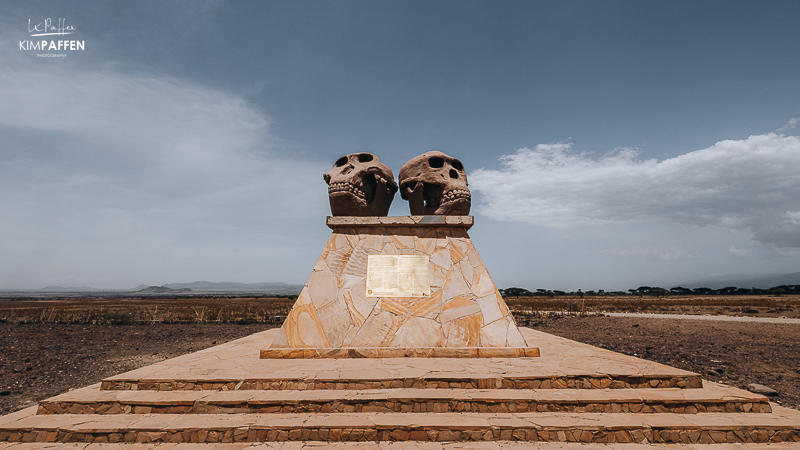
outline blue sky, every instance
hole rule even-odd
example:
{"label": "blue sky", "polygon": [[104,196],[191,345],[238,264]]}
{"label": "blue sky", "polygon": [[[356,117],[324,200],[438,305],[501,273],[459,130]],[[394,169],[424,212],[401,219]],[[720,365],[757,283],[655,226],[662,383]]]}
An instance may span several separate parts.
{"label": "blue sky", "polygon": [[[793,1],[570,1],[548,2],[439,1],[105,2],[98,1],[16,2],[0,4],[0,221],[0,289],[38,288],[49,285],[118,288],[199,280],[304,283],[330,232],[323,222],[329,211],[323,174],[341,154],[372,151],[397,174],[404,161],[434,148],[462,159],[469,175],[476,226],[469,232],[498,286],[558,289],[625,289],[645,285],[672,286],[718,275],[800,272],[800,61],[796,56],[800,3]],[[68,38],[85,41],[84,51],[63,51],[66,57],[38,57],[39,51],[19,50],[19,42],[30,39],[27,24],[62,18],[75,29]],[[407,203],[396,196],[390,215],[407,215]]]}

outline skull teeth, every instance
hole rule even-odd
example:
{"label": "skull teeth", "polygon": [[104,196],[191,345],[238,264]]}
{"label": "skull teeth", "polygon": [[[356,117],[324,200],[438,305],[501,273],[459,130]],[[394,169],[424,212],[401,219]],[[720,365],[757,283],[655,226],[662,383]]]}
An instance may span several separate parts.
{"label": "skull teeth", "polygon": [[338,192],[349,192],[353,194],[362,199],[366,199],[366,193],[360,188],[363,188],[363,183],[359,183],[359,186],[356,185],[350,182],[334,182],[329,185],[328,189],[328,193],[331,194]]}
{"label": "skull teeth", "polygon": [[441,203],[444,203],[460,199],[467,199],[467,200],[471,199],[471,195],[468,190],[460,189],[454,189],[443,194],[441,199]]}

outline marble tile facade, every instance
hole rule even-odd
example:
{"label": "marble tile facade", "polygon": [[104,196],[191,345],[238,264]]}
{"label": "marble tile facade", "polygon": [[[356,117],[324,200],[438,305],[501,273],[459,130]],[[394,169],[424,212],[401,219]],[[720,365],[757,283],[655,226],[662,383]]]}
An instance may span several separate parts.
{"label": "marble tile facade", "polygon": [[[373,348],[382,347],[405,348],[472,348],[485,347],[518,348],[530,347],[521,334],[467,233],[473,222],[470,216],[414,216],[410,217],[328,217],[328,225],[333,231],[307,282],[272,345],[271,349],[344,348]],[[366,292],[367,264],[369,255],[413,255],[430,257],[430,297],[367,297]]]}

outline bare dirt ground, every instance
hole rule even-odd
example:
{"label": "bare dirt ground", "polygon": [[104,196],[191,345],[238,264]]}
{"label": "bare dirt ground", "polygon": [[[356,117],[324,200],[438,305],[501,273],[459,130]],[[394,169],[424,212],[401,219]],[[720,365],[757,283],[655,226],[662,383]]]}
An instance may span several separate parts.
{"label": "bare dirt ground", "polygon": [[226,342],[277,326],[266,324],[238,325],[234,324],[157,324],[135,325],[27,324],[0,323],[0,395],[0,414],[6,414],[32,405],[38,401],[69,390],[98,382],[103,378]]}
{"label": "bare dirt ground", "polygon": [[771,400],[791,408],[800,409],[800,325],[745,322],[700,321],[695,320],[590,316],[586,317],[571,317],[567,316],[531,321],[530,326],[537,330],[699,373],[706,379],[746,389],[748,384],[756,383],[768,386],[780,392]]}

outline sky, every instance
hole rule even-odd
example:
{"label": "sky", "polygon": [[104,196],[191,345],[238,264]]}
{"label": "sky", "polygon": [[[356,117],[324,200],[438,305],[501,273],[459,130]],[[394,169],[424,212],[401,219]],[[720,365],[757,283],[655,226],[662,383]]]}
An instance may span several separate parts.
{"label": "sky", "polygon": [[[196,281],[305,283],[331,231],[324,224],[329,211],[324,174],[342,154],[371,151],[397,175],[404,162],[428,150],[440,150],[461,160],[467,170],[475,225],[469,233],[497,286],[571,290],[623,290],[644,285],[670,287],[720,275],[800,272],[800,26],[800,2],[794,1],[438,1],[161,1],[114,2],[82,1],[5,1],[0,8],[0,289],[36,289],[48,286],[86,286],[115,289]],[[28,40],[82,40],[83,50],[28,50]],[[48,20],[68,26],[69,35],[30,37]],[[389,215],[409,215],[408,204],[396,195]]]}

